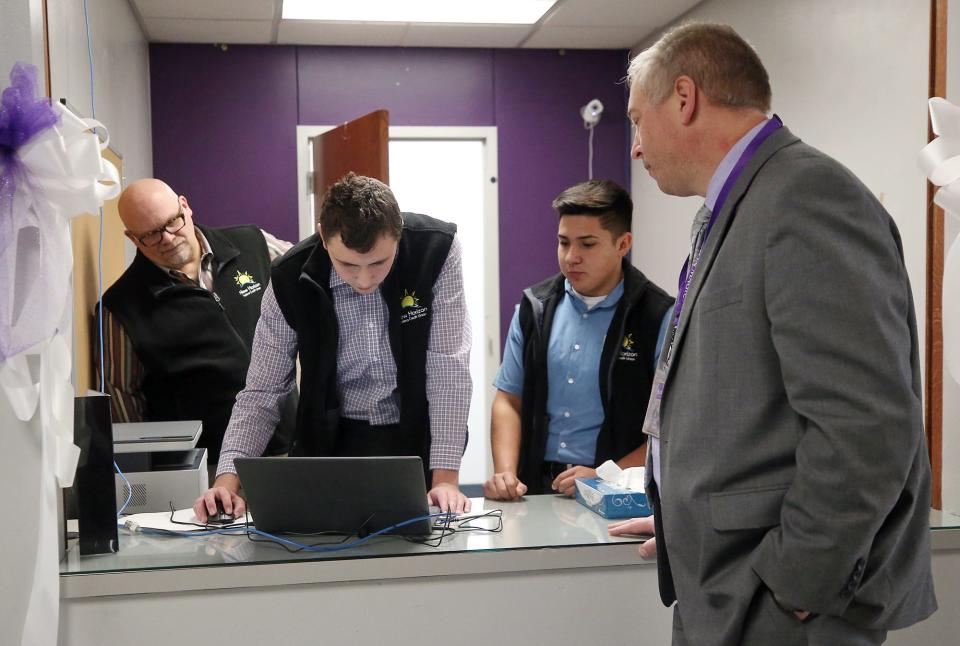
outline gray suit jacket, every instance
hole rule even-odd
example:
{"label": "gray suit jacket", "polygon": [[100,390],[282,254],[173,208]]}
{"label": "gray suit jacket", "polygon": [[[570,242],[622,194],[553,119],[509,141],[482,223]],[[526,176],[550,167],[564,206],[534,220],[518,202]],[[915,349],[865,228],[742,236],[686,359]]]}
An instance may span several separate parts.
{"label": "gray suit jacket", "polygon": [[712,228],[681,318],[662,402],[660,522],[662,529],[660,562],[675,591],[685,636],[696,646],[762,643],[754,623],[765,620],[772,636],[795,619],[783,612],[777,620],[770,592],[796,608],[840,617],[863,628],[895,629],[920,621],[936,610],[931,573],[929,537],[930,471],[922,424],[922,405],[915,314],[898,231],[883,207],[849,170],[781,128],[764,142],[737,181]]}

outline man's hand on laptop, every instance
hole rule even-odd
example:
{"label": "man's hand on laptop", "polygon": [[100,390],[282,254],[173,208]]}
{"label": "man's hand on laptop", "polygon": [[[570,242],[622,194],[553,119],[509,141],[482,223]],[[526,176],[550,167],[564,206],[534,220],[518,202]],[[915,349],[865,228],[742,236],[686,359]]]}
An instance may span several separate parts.
{"label": "man's hand on laptop", "polygon": [[471,504],[469,499],[459,490],[458,481],[458,472],[454,470],[434,469],[432,483],[433,487],[428,493],[428,500],[430,505],[435,505],[445,512],[449,511],[458,513],[470,511]]}
{"label": "man's hand on laptop", "polygon": [[204,523],[208,517],[217,513],[217,500],[220,500],[225,512],[232,515],[236,518],[242,517],[245,512],[245,501],[238,494],[240,487],[240,481],[236,474],[230,473],[223,473],[217,477],[212,487],[204,492],[195,502],[193,507],[196,517]]}

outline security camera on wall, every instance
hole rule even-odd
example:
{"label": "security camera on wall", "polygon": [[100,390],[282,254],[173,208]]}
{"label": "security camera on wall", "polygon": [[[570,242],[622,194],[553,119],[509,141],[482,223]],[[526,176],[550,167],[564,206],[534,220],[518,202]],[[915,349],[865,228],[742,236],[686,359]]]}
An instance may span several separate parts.
{"label": "security camera on wall", "polygon": [[581,108],[580,113],[584,121],[584,125],[587,127],[593,127],[598,123],[602,114],[604,107],[602,103],[599,99],[593,99]]}

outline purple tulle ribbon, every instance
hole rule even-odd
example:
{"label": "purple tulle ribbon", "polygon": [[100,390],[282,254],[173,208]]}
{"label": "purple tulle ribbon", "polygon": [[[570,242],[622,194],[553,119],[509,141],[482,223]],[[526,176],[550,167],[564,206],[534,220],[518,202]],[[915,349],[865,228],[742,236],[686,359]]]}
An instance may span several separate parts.
{"label": "purple tulle ribbon", "polygon": [[12,206],[21,170],[16,151],[37,134],[58,123],[59,117],[45,97],[37,98],[37,71],[34,66],[17,62],[10,73],[11,85],[3,91],[0,97],[0,250],[5,249],[11,241],[14,230]]}

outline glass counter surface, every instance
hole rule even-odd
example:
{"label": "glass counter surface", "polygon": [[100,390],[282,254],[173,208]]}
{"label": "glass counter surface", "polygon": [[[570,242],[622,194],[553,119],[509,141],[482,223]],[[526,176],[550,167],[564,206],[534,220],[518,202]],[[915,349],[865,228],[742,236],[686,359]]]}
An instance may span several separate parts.
{"label": "glass counter surface", "polygon": [[[445,538],[438,547],[409,542],[402,537],[377,536],[360,545],[339,551],[290,553],[278,545],[251,541],[245,534],[218,534],[193,537],[161,536],[119,530],[120,552],[113,554],[80,556],[78,544],[74,541],[60,565],[60,575],[75,575],[233,565],[256,565],[323,560],[345,560],[472,552],[563,548],[643,542],[644,537],[610,537],[606,528],[611,521],[601,517],[573,500],[557,495],[526,496],[521,502],[492,501],[481,498],[471,498],[472,511],[502,509],[502,531],[495,533],[475,531],[459,532]],[[290,537],[299,542],[335,545],[342,537]],[[470,522],[476,527],[493,527],[496,521],[486,518]]]}
{"label": "glass counter surface", "polygon": [[[481,498],[472,499],[472,511],[502,509],[503,530],[497,533],[479,532],[462,532],[447,537],[436,547],[410,542],[401,537],[383,536],[375,537],[358,546],[331,552],[288,552],[279,545],[253,542],[243,534],[188,537],[158,536],[119,530],[120,551],[115,554],[80,556],[77,542],[73,542],[60,565],[60,575],[74,575],[234,565],[254,565],[324,560],[346,560],[471,552],[552,549],[642,542],[644,537],[610,537],[606,529],[610,521],[592,512],[573,500],[557,495],[526,496],[521,502],[492,501]],[[935,533],[960,529],[960,515],[944,511],[930,510],[930,528]],[[303,537],[300,542],[334,544],[343,537]],[[472,523],[482,527],[493,526],[493,520],[483,519]]]}
{"label": "glass counter surface", "polygon": [[960,515],[951,512],[931,509],[930,516],[930,528],[934,531],[939,530],[960,529]]}

